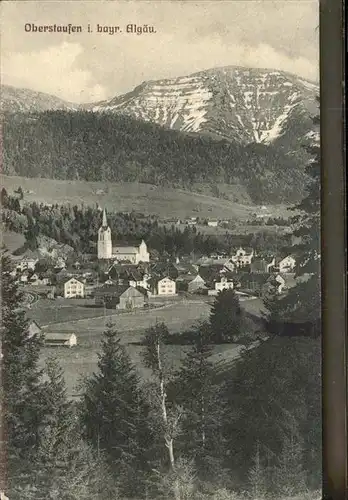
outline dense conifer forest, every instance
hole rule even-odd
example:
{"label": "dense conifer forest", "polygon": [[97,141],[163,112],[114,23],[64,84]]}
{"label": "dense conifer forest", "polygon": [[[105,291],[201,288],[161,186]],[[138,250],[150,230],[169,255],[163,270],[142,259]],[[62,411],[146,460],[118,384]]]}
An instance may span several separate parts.
{"label": "dense conifer forest", "polygon": [[193,183],[221,182],[228,184],[241,184],[246,187],[251,198],[256,203],[294,201],[300,199],[305,179],[304,165],[306,156],[304,152],[290,154],[284,150],[271,145],[253,144],[245,146],[239,144],[165,129],[157,125],[138,121],[126,116],[84,111],[48,111],[43,113],[20,114],[5,114],[3,122],[3,169],[6,174],[66,180],[107,181],[113,182],[132,181],[190,189]]}

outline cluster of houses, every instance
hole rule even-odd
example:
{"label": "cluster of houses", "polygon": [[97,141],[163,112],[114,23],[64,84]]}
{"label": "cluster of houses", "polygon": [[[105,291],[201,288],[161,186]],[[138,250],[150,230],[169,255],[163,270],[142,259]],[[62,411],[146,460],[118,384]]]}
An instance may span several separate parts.
{"label": "cluster of houses", "polygon": [[[174,297],[181,293],[215,295],[225,289],[236,289],[260,296],[273,286],[280,294],[295,284],[294,271],[296,259],[292,256],[265,258],[258,257],[252,249],[239,248],[230,255],[212,255],[193,260],[192,258],[152,262],[133,262],[124,260],[100,259],[96,261],[76,262],[69,265],[61,258],[43,267],[42,259],[38,253],[30,250],[20,257],[15,257],[15,268],[13,273],[19,284],[49,298],[60,296],[67,299],[90,298],[99,306],[124,310],[145,307],[152,298]],[[45,272],[39,272],[44,267]]]}
{"label": "cluster of houses", "polygon": [[210,218],[202,219],[198,217],[190,217],[183,219],[164,219],[163,222],[168,223],[179,225],[186,225],[190,226],[203,225],[211,227],[226,227],[231,221],[228,219],[224,219]]}

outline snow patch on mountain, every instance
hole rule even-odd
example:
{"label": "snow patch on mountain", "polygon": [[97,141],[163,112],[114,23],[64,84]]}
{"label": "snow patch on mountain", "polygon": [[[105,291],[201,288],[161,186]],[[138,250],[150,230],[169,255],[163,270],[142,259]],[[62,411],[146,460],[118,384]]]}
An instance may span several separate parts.
{"label": "snow patch on mountain", "polygon": [[281,71],[262,70],[253,68],[223,67],[199,72],[192,75],[177,78],[146,82],[129,93],[92,106],[93,111],[115,112],[126,114],[141,120],[153,122],[169,128],[186,132],[205,133],[246,144],[253,142],[269,144],[287,133],[287,122],[293,115],[295,108],[298,112],[297,120],[302,120],[308,115],[307,102],[312,101],[319,88],[315,84]]}

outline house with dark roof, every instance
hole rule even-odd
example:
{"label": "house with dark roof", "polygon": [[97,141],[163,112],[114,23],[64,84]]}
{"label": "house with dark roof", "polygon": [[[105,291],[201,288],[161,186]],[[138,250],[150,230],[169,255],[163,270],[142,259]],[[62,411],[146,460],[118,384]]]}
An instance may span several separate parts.
{"label": "house with dark roof", "polygon": [[152,275],[163,276],[167,276],[174,280],[178,279],[179,273],[178,268],[171,262],[158,262],[151,266],[150,270],[150,274]]}
{"label": "house with dark roof", "polygon": [[204,279],[200,276],[197,272],[194,276],[186,274],[184,275],[180,275],[176,281],[178,291],[187,291],[190,293],[195,293],[200,292],[207,289],[206,284]]}
{"label": "house with dark roof", "polygon": [[179,275],[183,274],[197,276],[198,266],[194,264],[187,262],[181,261],[174,264],[173,264]]}
{"label": "house with dark roof", "polygon": [[263,287],[267,282],[269,278],[269,273],[241,273],[239,276],[240,289],[248,291],[261,296],[263,292]]}
{"label": "house with dark roof", "polygon": [[271,262],[268,262],[266,259],[257,257],[258,258],[253,259],[253,260],[250,265],[250,269],[252,273],[265,273],[269,272],[269,266]]}
{"label": "house with dark roof", "polygon": [[48,347],[72,347],[77,345],[77,338],[75,334],[66,332],[62,333],[50,332],[45,332],[44,337],[44,345]]}
{"label": "house with dark roof", "polygon": [[112,285],[110,286],[103,286],[95,291],[95,304],[99,306],[104,306],[108,308],[114,308],[124,310],[130,310],[144,307],[146,302],[147,302],[146,291],[140,287],[134,287],[127,285]]}

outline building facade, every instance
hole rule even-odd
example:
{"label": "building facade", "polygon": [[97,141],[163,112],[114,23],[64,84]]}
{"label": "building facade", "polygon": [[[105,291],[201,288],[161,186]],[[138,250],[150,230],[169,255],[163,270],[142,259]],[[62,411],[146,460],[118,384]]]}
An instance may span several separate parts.
{"label": "building facade", "polygon": [[176,295],[176,282],[168,276],[161,278],[156,278],[152,280],[150,280],[150,290],[152,294],[152,295],[165,296],[171,296]]}
{"label": "building facade", "polygon": [[69,280],[64,283],[64,298],[83,298],[85,295],[85,286],[83,282],[78,280],[75,278],[70,278]]}

